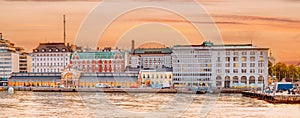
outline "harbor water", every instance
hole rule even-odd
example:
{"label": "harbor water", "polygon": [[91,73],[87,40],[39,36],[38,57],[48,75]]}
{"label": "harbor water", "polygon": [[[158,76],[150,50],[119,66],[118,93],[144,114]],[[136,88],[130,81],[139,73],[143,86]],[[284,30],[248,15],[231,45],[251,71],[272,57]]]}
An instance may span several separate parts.
{"label": "harbor water", "polygon": [[68,93],[50,92],[41,92],[17,91],[13,94],[4,91],[0,93],[0,117],[77,117],[152,117],[225,117],[223,118],[234,117],[238,118],[243,117],[279,117],[277,118],[286,117],[300,117],[300,104],[274,104],[252,98],[244,97],[240,94],[173,94],[151,93],[113,93],[91,92],[72,92]]}

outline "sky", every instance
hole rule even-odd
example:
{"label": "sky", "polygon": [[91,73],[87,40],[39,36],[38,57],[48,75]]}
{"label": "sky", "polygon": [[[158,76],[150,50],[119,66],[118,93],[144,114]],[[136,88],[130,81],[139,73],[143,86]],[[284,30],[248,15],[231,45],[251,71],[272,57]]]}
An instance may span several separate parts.
{"label": "sky", "polygon": [[[256,46],[270,48],[274,57],[276,58],[276,62],[284,62],[290,64],[296,64],[300,62],[300,0],[197,0],[197,5],[201,6],[211,16],[217,27],[223,43],[228,44],[238,44],[251,43]],[[78,40],[79,33],[86,30],[82,26],[91,12],[95,11],[104,2],[100,0],[0,0],[0,32],[2,32],[5,38],[16,44],[16,46],[23,47],[30,53],[33,49],[37,47],[39,43],[54,42],[63,42],[63,30],[62,15],[67,14],[67,42],[74,43]],[[99,38],[98,42],[91,42],[96,44],[100,47],[105,47],[109,46],[121,48],[130,48],[130,44],[131,40],[136,40],[137,46],[156,43],[167,46],[166,47],[179,44],[200,44],[206,40],[214,40],[211,38],[208,39],[198,32],[192,23],[197,24],[209,25],[214,23],[195,20],[189,21],[183,17],[171,11],[152,8],[142,8],[124,13],[108,25],[106,29]],[[104,0],[107,2],[116,6],[120,9],[133,2],[168,4],[179,8],[183,7],[190,12],[184,15],[195,19],[203,17],[195,10],[193,10],[189,3],[194,2],[193,0]],[[97,18],[93,27],[101,26],[107,16],[115,11],[108,6],[102,11],[106,14]],[[211,32],[205,26],[200,30]],[[83,42],[89,42],[88,34]]]}

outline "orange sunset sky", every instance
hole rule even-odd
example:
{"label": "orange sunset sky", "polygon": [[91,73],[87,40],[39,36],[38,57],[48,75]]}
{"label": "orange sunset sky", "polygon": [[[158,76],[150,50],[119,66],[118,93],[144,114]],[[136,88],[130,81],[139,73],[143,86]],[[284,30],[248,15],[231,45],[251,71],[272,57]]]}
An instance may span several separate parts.
{"label": "orange sunset sky", "polygon": [[[197,0],[198,4],[203,6],[216,23],[225,44],[230,44],[251,43],[251,39],[254,45],[260,47],[266,47],[271,49],[277,62],[285,62],[289,64],[296,64],[300,62],[300,0]],[[74,43],[82,24],[87,16],[97,5],[101,4],[101,0],[0,0],[0,32],[2,32],[5,38],[13,42],[20,47],[24,47],[26,51],[31,52],[33,48],[37,47],[39,43],[52,42],[63,42],[63,34],[62,15],[67,14],[67,39],[69,43]],[[135,39],[141,46],[147,43],[160,42],[166,42],[162,45],[171,46],[177,44],[186,44],[187,42],[182,40],[186,38],[190,44],[200,44],[205,40],[201,34],[197,33],[194,27],[187,21],[183,18],[171,12],[159,9],[147,8],[129,12],[121,16],[112,23],[103,34],[100,41],[96,44],[101,47],[105,47],[109,46],[123,48],[130,48],[130,40]],[[128,2],[146,2],[144,3],[158,2],[167,3],[176,6],[184,5],[188,2],[192,2],[192,0],[127,0]],[[126,4],[125,0],[106,0],[110,2],[117,4],[121,7]],[[192,17],[200,17],[195,15],[197,11],[192,10],[188,15]],[[107,9],[107,14],[110,14],[110,9]],[[194,23],[201,23],[203,22],[191,21]],[[186,9],[190,8],[187,4]]]}

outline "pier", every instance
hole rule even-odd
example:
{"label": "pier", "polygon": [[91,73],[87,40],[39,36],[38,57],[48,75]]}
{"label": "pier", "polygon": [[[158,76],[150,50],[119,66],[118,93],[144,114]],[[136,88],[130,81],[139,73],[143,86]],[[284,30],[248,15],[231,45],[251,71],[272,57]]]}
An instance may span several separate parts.
{"label": "pier", "polygon": [[275,94],[269,93],[271,94],[265,93],[260,93],[248,91],[244,91],[243,93],[242,91],[242,95],[246,97],[256,98],[262,100],[264,100],[271,103],[298,103],[296,104],[300,103],[300,96],[298,93],[298,95],[282,94],[278,95],[280,94]]}

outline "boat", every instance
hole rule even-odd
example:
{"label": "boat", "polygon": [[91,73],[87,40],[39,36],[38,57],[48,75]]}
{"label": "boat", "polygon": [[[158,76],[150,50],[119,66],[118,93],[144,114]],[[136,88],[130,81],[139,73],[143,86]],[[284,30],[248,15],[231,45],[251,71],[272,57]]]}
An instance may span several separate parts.
{"label": "boat", "polygon": [[14,88],[13,87],[9,87],[8,90],[9,95],[10,94],[14,94]]}

